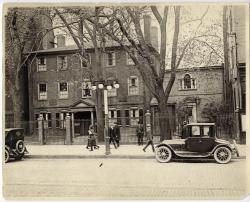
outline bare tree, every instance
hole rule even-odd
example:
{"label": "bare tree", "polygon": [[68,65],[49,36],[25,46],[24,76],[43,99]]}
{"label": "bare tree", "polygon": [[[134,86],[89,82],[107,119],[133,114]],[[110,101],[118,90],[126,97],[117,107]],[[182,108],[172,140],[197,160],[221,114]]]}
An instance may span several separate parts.
{"label": "bare tree", "polygon": [[[103,50],[105,47],[105,41],[102,34],[102,31],[99,26],[97,26],[100,22],[100,18],[99,16],[102,9],[103,8],[97,7],[93,8],[79,8],[81,9],[73,8],[66,8],[62,9],[54,8],[55,12],[59,17],[77,46],[79,51],[78,52],[81,58],[81,62],[86,62],[88,67],[87,72],[89,73],[84,72],[86,79],[90,79],[93,81],[104,81],[103,68]],[[97,131],[99,140],[104,140],[103,132],[104,126],[103,107],[102,109],[103,99],[103,95],[101,89],[97,88],[96,93],[96,103]],[[85,49],[86,44],[92,44],[94,49],[95,57],[95,65],[93,66],[89,63],[87,54]],[[87,18],[93,18],[93,24],[86,21]],[[66,17],[70,15],[71,19]],[[74,23],[71,23],[73,19]]]}
{"label": "bare tree", "polygon": [[46,15],[47,13],[46,9],[41,9],[15,8],[10,8],[7,12],[5,19],[5,56],[6,90],[7,95],[5,95],[10,97],[13,103],[14,123],[14,127],[22,127],[21,123],[23,119],[23,111],[24,113],[23,104],[25,99],[22,90],[25,82],[22,77],[26,67],[27,69],[26,63],[31,55],[26,53],[37,50],[42,48],[42,40],[45,35],[50,31],[48,30],[44,30],[39,22],[42,15]]}

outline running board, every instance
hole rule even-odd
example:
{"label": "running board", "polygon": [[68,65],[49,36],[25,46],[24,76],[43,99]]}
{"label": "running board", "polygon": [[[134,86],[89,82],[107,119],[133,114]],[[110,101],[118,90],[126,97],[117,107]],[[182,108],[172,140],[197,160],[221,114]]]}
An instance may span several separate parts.
{"label": "running board", "polygon": [[202,153],[204,154],[193,152],[187,152],[189,153],[185,152],[175,152],[176,155],[180,157],[187,157],[202,158],[211,156],[211,153]]}

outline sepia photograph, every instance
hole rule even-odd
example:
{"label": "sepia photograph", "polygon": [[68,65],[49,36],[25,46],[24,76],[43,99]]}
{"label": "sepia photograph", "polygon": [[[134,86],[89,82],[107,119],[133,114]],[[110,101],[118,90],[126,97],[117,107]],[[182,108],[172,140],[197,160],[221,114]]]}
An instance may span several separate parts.
{"label": "sepia photograph", "polygon": [[4,200],[180,200],[244,200],[249,194],[249,174],[247,164],[247,130],[249,121],[247,117],[247,100],[249,57],[249,3],[238,4],[200,3],[128,3],[124,2],[104,3],[86,3],[5,3],[2,7],[2,129],[2,196]]}

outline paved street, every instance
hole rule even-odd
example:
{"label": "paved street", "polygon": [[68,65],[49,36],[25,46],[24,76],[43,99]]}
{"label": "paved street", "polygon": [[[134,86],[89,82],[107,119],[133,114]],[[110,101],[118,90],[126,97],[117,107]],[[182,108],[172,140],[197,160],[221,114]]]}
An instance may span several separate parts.
{"label": "paved street", "polygon": [[246,173],[244,172],[246,164],[246,160],[242,159],[233,159],[231,163],[225,165],[217,164],[213,162],[173,162],[166,164],[157,163],[154,159],[23,159],[25,160],[12,162],[5,164],[3,168],[4,182],[4,195],[6,199],[10,199],[17,198],[22,200],[34,198],[37,199],[104,199],[191,199],[236,199],[243,198],[245,191],[245,187]]}

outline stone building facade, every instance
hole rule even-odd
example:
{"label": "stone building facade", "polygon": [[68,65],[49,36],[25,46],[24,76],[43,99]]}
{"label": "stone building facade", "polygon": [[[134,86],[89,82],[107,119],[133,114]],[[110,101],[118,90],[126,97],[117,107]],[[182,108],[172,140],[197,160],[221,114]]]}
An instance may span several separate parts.
{"label": "stone building facade", "polygon": [[[178,116],[178,109],[180,106],[185,104],[188,108],[187,118],[189,122],[208,122],[207,118],[203,116],[202,111],[205,105],[209,103],[216,103],[221,104],[223,100],[223,66],[210,66],[208,67],[202,67],[186,68],[178,69],[176,73],[176,79],[174,83],[168,100],[169,106],[169,112],[174,116],[171,120],[170,124],[173,132],[180,133],[180,125],[182,120]],[[153,130],[155,135],[159,135],[159,119],[158,115],[157,102],[154,97],[151,102],[151,105],[153,117]],[[165,81],[169,81],[170,73],[168,70],[165,76]],[[164,84],[167,85],[167,83]]]}

